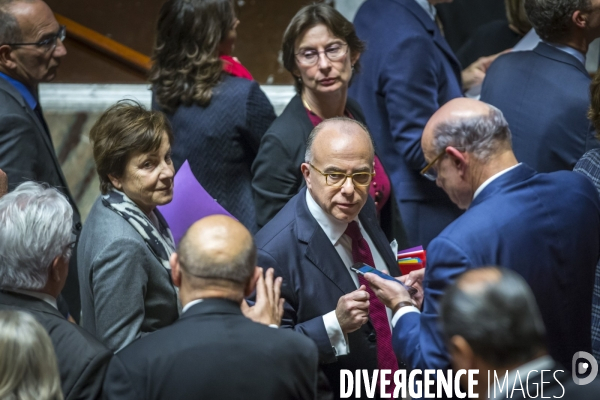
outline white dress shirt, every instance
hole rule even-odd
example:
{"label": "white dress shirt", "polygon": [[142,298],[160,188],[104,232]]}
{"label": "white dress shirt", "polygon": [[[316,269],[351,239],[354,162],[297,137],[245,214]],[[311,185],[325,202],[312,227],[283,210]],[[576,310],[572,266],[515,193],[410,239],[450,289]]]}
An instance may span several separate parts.
{"label": "white dress shirt", "polygon": [[435,20],[436,12],[437,11],[435,7],[431,4],[430,4],[428,0],[414,0],[425,10],[432,20]]}
{"label": "white dress shirt", "polygon": [[[473,196],[473,200],[491,183],[498,178],[504,174],[512,170],[523,163],[518,163],[518,164],[503,170],[495,174],[482,183],[476,190]],[[394,315],[392,319],[392,327],[394,327],[400,318],[404,315],[411,312],[416,312],[420,313],[419,309],[413,306],[407,306],[405,307],[401,307]]]}
{"label": "white dress shirt", "polygon": [[[359,282],[357,274],[349,269],[354,264],[352,256],[352,241],[350,237],[344,234],[349,223],[342,222],[325,212],[316,202],[311,195],[309,190],[306,190],[306,200],[309,212],[313,216],[332,244],[346,267],[349,274],[354,282],[357,289],[359,288]],[[348,354],[350,350],[348,345],[347,338],[343,333],[334,310],[323,316],[324,324],[332,346],[335,350],[336,355],[340,356]],[[358,218],[356,218],[361,234],[366,241],[371,251],[375,265],[373,267],[382,271],[389,272],[383,259],[368,234],[364,229]],[[388,317],[391,317],[391,310],[387,309]]]}

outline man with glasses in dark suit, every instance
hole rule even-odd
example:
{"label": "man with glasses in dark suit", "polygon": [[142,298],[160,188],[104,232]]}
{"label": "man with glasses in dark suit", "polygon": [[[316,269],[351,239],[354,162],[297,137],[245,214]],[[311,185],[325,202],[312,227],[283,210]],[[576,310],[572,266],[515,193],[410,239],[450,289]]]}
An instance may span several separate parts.
{"label": "man with glasses in dark suit", "polygon": [[[12,190],[21,183],[30,180],[47,183],[61,191],[68,199],[74,211],[73,228],[78,237],[81,228],[80,215],[57,158],[48,127],[44,119],[38,96],[38,83],[51,82],[55,77],[61,60],[67,53],[63,41],[66,35],[65,27],[58,24],[51,9],[42,0],[0,0],[0,167],[8,176],[8,191]],[[63,295],[69,305],[71,315],[78,320],[80,305],[76,264],[76,260],[73,256],[70,266],[69,278]]]}

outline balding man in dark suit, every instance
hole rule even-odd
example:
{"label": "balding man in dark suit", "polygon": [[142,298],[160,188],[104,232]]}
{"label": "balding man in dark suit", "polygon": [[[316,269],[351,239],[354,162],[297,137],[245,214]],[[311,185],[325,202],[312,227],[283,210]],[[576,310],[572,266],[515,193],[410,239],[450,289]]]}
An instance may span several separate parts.
{"label": "balding man in dark suit", "polygon": [[[230,400],[246,398],[267,399],[313,399],[316,393],[317,371],[317,349],[311,341],[297,333],[277,329],[281,319],[283,305],[279,298],[280,279],[273,281],[273,271],[268,271],[264,279],[261,268],[256,267],[256,249],[250,232],[240,223],[226,216],[217,215],[204,218],[194,224],[182,239],[177,252],[171,257],[172,279],[178,287],[183,310],[182,317],[172,325],[136,341],[116,354],[110,365],[104,389],[107,400],[140,400],[163,399],[192,400],[203,398]],[[248,307],[242,299],[254,291],[255,286],[257,294],[256,306]]]}

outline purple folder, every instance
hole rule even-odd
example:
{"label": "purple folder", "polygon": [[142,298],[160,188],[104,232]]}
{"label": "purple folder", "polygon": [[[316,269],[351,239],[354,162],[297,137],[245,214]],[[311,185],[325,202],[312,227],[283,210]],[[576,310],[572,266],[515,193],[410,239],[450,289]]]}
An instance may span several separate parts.
{"label": "purple folder", "polygon": [[207,216],[218,214],[226,215],[234,218],[231,214],[224,209],[201,185],[194,176],[187,160],[186,160],[174,177],[174,182],[173,199],[171,203],[157,207],[168,223],[173,235],[176,245],[177,245],[189,227],[194,223],[200,219]]}

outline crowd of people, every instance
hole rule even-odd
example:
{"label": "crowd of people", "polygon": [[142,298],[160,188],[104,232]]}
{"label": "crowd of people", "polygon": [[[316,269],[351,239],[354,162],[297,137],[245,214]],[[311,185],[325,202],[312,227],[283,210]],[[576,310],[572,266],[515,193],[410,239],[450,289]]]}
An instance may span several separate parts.
{"label": "crowd of people", "polygon": [[[553,371],[554,381],[538,383],[546,392],[567,399],[597,399],[600,383],[577,384],[574,356],[585,352],[600,360],[600,143],[600,73],[592,80],[584,65],[589,44],[600,35],[600,4],[595,0],[506,0],[510,29],[520,38],[531,24],[542,41],[531,51],[483,53],[464,69],[445,40],[434,6],[445,0],[366,0],[352,23],[325,2],[303,6],[291,20],[282,38],[282,63],[294,79],[296,94],[279,117],[251,73],[232,55],[239,23],[232,0],[166,0],[160,11],[150,79],[153,99],[151,111],[134,101],[122,100],[104,111],[89,132],[101,193],[83,223],[58,161],[37,94],[38,84],[52,81],[66,52],[65,31],[43,0],[0,0],[0,399],[329,399],[342,397],[342,371],[361,371],[369,377],[378,371],[480,370],[480,398],[518,398],[505,391],[490,397],[485,373],[506,374],[511,389],[521,376]],[[193,223],[177,244],[159,207],[172,202],[175,173],[187,161],[196,180],[234,217],[213,214]],[[427,249],[426,267],[403,275],[397,261],[398,250],[421,245]],[[380,378],[376,398],[390,398],[398,383]],[[394,278],[355,271],[364,264]],[[465,97],[465,92],[482,85],[480,100]],[[355,397],[368,398],[367,390],[357,391]]]}

